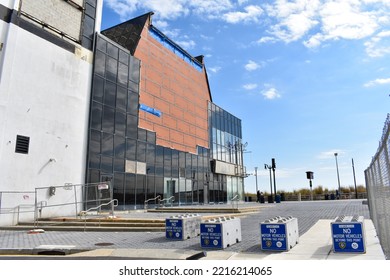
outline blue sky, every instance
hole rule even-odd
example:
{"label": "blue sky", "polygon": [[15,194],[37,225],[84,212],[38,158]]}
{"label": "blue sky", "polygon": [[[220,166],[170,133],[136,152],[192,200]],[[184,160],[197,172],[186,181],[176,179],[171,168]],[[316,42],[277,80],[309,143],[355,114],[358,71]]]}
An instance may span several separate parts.
{"label": "blue sky", "polygon": [[[247,142],[245,161],[247,173],[254,174],[255,167],[258,167],[258,186],[261,191],[269,190],[269,174],[263,164],[271,164],[271,157],[276,159],[276,180],[277,190],[289,191],[309,187],[305,171],[314,171],[313,188],[320,185],[331,190],[338,188],[335,153],[337,157],[341,186],[354,186],[352,163],[354,159],[357,185],[365,184],[364,172],[377,150],[389,108],[390,96],[390,1],[386,0],[287,0],[265,1],[243,0],[104,0],[102,30],[150,11],[154,11],[153,24],[193,56],[204,55],[212,94],[213,102],[241,119],[243,127],[243,142]],[[255,192],[255,175],[250,175],[245,182],[247,192]]]}

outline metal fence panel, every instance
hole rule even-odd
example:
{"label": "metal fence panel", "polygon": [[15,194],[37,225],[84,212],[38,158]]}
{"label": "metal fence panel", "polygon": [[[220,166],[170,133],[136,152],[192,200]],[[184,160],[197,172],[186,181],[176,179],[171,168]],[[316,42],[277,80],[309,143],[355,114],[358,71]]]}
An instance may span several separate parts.
{"label": "metal fence panel", "polygon": [[369,166],[365,171],[365,177],[368,196],[368,201],[370,209],[370,215],[376,228],[379,238],[381,244],[387,259],[390,259],[390,159],[389,149],[390,147],[390,114],[388,114],[384,127],[382,137],[378,149]]}

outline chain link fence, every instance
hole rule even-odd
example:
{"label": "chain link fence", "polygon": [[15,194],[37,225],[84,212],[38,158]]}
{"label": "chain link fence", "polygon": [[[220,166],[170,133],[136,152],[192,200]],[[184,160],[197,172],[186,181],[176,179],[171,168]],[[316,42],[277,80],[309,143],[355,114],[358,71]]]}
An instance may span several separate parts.
{"label": "chain link fence", "polygon": [[390,156],[389,152],[390,148],[390,114],[388,114],[383,131],[383,134],[378,149],[369,166],[365,171],[365,177],[368,196],[368,203],[370,211],[370,215],[376,228],[379,238],[381,244],[387,259],[390,259],[390,181]]}

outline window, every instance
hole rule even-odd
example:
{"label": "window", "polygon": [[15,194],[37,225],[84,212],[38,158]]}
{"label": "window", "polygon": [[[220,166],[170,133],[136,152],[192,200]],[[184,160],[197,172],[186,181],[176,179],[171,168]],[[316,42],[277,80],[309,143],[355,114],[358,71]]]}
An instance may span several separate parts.
{"label": "window", "polygon": [[26,136],[17,135],[16,142],[15,152],[17,153],[28,154],[29,148],[29,142],[30,138]]}

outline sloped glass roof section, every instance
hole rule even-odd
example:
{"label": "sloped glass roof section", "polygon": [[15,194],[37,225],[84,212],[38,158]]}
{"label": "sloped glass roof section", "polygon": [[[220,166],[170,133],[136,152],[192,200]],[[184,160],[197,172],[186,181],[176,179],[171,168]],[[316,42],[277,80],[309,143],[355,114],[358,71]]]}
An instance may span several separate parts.
{"label": "sloped glass roof section", "polygon": [[123,47],[130,51],[131,55],[134,55],[136,49],[140,39],[142,31],[148,19],[153,13],[149,13],[130,20],[115,26],[102,31],[102,34],[118,44]]}

